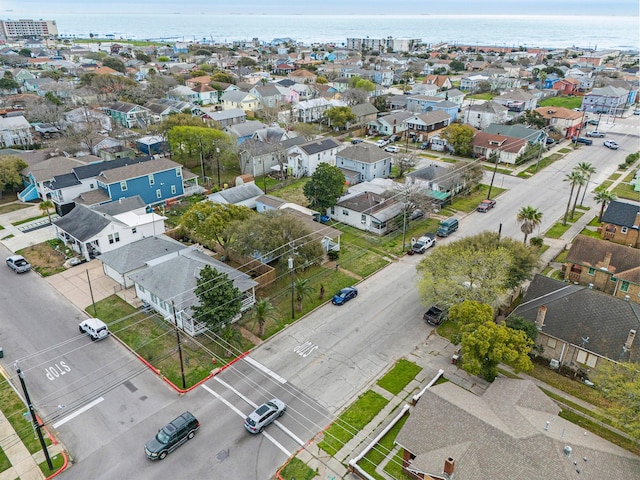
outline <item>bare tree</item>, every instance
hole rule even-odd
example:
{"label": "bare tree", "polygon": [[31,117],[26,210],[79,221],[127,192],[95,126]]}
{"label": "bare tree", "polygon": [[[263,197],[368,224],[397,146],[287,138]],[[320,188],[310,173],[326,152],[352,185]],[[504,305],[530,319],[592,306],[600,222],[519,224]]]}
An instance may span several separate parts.
{"label": "bare tree", "polygon": [[341,99],[347,103],[350,106],[367,102],[368,100],[369,94],[366,90],[362,89],[354,88],[349,88],[342,94]]}

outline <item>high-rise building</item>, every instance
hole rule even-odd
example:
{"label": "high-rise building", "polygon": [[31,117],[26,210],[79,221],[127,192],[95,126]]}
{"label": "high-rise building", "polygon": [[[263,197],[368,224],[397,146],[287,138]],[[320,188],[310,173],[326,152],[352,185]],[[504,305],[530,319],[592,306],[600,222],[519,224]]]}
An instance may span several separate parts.
{"label": "high-rise building", "polygon": [[21,19],[19,20],[0,20],[0,33],[5,39],[25,37],[43,37],[58,36],[58,31],[55,20],[41,20]]}

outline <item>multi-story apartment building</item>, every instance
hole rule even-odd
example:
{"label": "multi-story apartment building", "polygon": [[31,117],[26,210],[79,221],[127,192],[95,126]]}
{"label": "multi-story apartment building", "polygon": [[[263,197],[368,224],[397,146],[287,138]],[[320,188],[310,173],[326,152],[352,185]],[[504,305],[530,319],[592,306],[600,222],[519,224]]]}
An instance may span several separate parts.
{"label": "multi-story apartment building", "polygon": [[0,20],[0,33],[4,38],[35,37],[41,37],[58,36],[58,31],[55,20],[41,20],[21,19],[19,20]]}

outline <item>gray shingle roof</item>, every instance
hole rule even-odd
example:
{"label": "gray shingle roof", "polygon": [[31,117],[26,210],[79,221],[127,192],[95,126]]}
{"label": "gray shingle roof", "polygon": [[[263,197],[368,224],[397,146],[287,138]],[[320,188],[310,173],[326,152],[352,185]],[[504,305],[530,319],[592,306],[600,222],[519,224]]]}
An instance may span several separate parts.
{"label": "gray shingle roof", "polygon": [[77,205],[74,209],[57,221],[53,222],[56,226],[76,239],[83,242],[88,240],[102,231],[114,220],[94,211],[83,205]]}
{"label": "gray shingle roof", "polygon": [[338,163],[338,159],[343,158],[357,161],[363,163],[372,164],[387,159],[391,159],[392,155],[382,149],[372,145],[359,145],[350,146],[339,152],[336,156],[336,163]]}
{"label": "gray shingle roof", "polygon": [[146,205],[140,196],[136,195],[131,197],[121,199],[94,207],[93,210],[100,213],[112,216],[146,207]]}
{"label": "gray shingle roof", "polygon": [[621,226],[632,227],[632,229],[639,211],[640,213],[640,205],[617,201],[611,201],[608,206],[602,217],[602,222]]}
{"label": "gray shingle roof", "polygon": [[[558,417],[559,408],[530,381],[498,377],[481,398],[449,382],[431,387],[413,408],[407,421],[396,438],[396,442],[417,456],[412,461],[412,468],[441,477],[445,459],[452,457],[455,462],[455,478],[468,479],[490,478],[494,480],[538,480],[545,479],[572,480],[576,479],[599,480],[605,478],[636,478],[640,467],[640,458],[592,434],[584,435],[584,429]],[[568,457],[563,451],[568,444],[573,450]],[[551,425],[545,430],[546,421]]]}
{"label": "gray shingle roof", "polygon": [[124,274],[142,268],[147,262],[166,255],[180,251],[188,247],[164,235],[159,235],[142,239],[125,245],[109,252],[104,253],[98,257],[101,262],[121,274]]}
{"label": "gray shingle roof", "polygon": [[584,286],[564,283],[541,275],[536,275],[530,285],[522,302],[511,315],[520,317],[535,323],[539,306],[547,307],[544,323],[541,331],[547,334],[578,346],[583,345],[583,337],[589,339],[583,348],[602,356],[617,361],[622,360],[640,363],[640,342],[634,342],[629,352],[622,352],[630,329],[640,330],[640,305]]}
{"label": "gray shingle roof", "polygon": [[234,135],[239,138],[250,136],[254,134],[257,131],[265,127],[265,124],[259,121],[254,121],[250,120],[245,122],[230,125],[225,129]]}
{"label": "gray shingle roof", "polygon": [[210,195],[207,197],[210,201],[217,202],[219,197],[229,204],[238,204],[242,202],[260,197],[263,193],[261,189],[254,183],[247,183],[241,185],[222,190]]}
{"label": "gray shingle roof", "polygon": [[338,147],[339,145],[332,137],[327,139],[314,140],[298,146],[309,155],[311,155]]}
{"label": "gray shingle roof", "polygon": [[181,165],[166,158],[160,158],[151,161],[132,164],[109,170],[103,171],[99,178],[105,183],[109,184],[160,172],[181,167]]}

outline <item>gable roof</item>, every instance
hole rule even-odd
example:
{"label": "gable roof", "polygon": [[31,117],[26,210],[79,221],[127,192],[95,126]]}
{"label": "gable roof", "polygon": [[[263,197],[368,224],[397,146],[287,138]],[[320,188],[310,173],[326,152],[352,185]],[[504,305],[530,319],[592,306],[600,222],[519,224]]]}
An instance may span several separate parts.
{"label": "gable roof", "polygon": [[352,160],[363,163],[372,164],[387,159],[391,159],[392,155],[382,149],[372,145],[359,145],[350,146],[340,151],[336,156],[338,158],[342,158]]}
{"label": "gable roof", "polygon": [[633,227],[636,220],[636,217],[640,211],[640,206],[635,204],[617,201],[613,201],[609,203],[602,217],[602,223],[608,223],[637,229],[638,227]]}
{"label": "gable roof", "polygon": [[402,212],[402,204],[392,199],[387,199],[382,196],[372,192],[359,192],[344,197],[338,201],[337,206],[351,210],[355,212],[367,214],[383,221],[393,218]]}
{"label": "gable roof", "polygon": [[564,107],[552,107],[539,107],[533,110],[540,114],[543,118],[547,119],[556,118],[570,120],[576,120],[581,118],[583,114],[582,112],[578,112]]}
{"label": "gable roof", "polygon": [[181,165],[166,158],[159,158],[152,161],[135,163],[104,171],[104,169],[98,178],[105,183],[109,184],[118,182],[143,176],[181,167]]}
{"label": "gable roof", "polygon": [[332,138],[323,139],[315,140],[297,146],[309,155],[311,155],[338,147],[340,146],[337,141]]}
{"label": "gable roof", "polygon": [[116,221],[105,216],[83,205],[76,205],[68,214],[53,222],[55,226],[67,233],[76,239],[82,242],[86,241],[98,234],[108,226],[112,221]]}
{"label": "gable roof", "polygon": [[[413,408],[409,417],[396,438],[396,442],[416,456],[411,463],[413,469],[442,478],[445,458],[455,459],[455,479],[490,478],[494,480],[535,480],[551,478],[562,480],[576,479],[576,467],[572,460],[579,462],[580,478],[591,480],[603,478],[632,478],[640,468],[640,458],[594,435],[584,435],[584,429],[559,417],[559,407],[530,381],[498,377],[480,398],[450,381],[429,388]],[[563,452],[566,445],[572,446],[570,458]]]}
{"label": "gable roof", "polygon": [[37,182],[41,182],[52,179],[57,175],[63,175],[71,172],[74,167],[82,166],[86,164],[80,159],[64,157],[53,157],[37,163],[24,169],[22,173],[26,175],[30,173]]}
{"label": "gable roof", "polygon": [[477,132],[471,143],[472,146],[485,147],[494,150],[498,150],[513,153],[519,153],[528,142],[524,139],[508,136],[497,134],[492,134],[484,132]]}
{"label": "gable roof", "polygon": [[218,191],[208,196],[207,199],[215,203],[224,203],[219,201],[222,200],[226,203],[235,205],[248,200],[258,198],[264,193],[255,183],[251,182]]}
{"label": "gable roof", "polygon": [[539,136],[545,132],[541,130],[530,128],[520,125],[506,125],[495,123],[493,123],[484,129],[485,134],[486,133],[502,135],[524,139],[531,142],[535,140]]}
{"label": "gable roof", "polygon": [[171,253],[175,253],[188,247],[164,235],[158,235],[144,238],[140,240],[126,244],[114,250],[102,254],[98,257],[100,261],[122,275],[123,274],[144,267],[147,262]]}
{"label": "gable roof", "polygon": [[[573,241],[571,246],[566,256],[566,261],[598,269],[605,268],[609,273],[614,274],[618,277],[620,273],[636,268],[640,265],[640,250],[631,247],[583,235],[578,235]],[[606,264],[608,253],[611,256]]]}
{"label": "gable roof", "polygon": [[94,207],[93,210],[99,213],[111,216],[115,216],[125,212],[129,212],[135,210],[146,207],[146,205],[139,195],[135,195],[135,196],[124,198],[101,205]]}
{"label": "gable roof", "polygon": [[[547,307],[542,332],[578,346],[584,345],[584,349],[615,361],[625,360],[640,363],[640,345],[635,341],[630,350],[625,352],[623,348],[630,330],[635,329],[637,332],[640,328],[640,305],[581,285],[568,284],[537,274],[531,283],[522,302],[511,315],[523,317],[527,321],[535,322],[540,305]],[[583,342],[582,338],[588,338],[588,343]]]}
{"label": "gable roof", "polygon": [[367,115],[378,114],[378,109],[374,105],[368,102],[358,104],[350,107],[351,111],[358,117]]}

